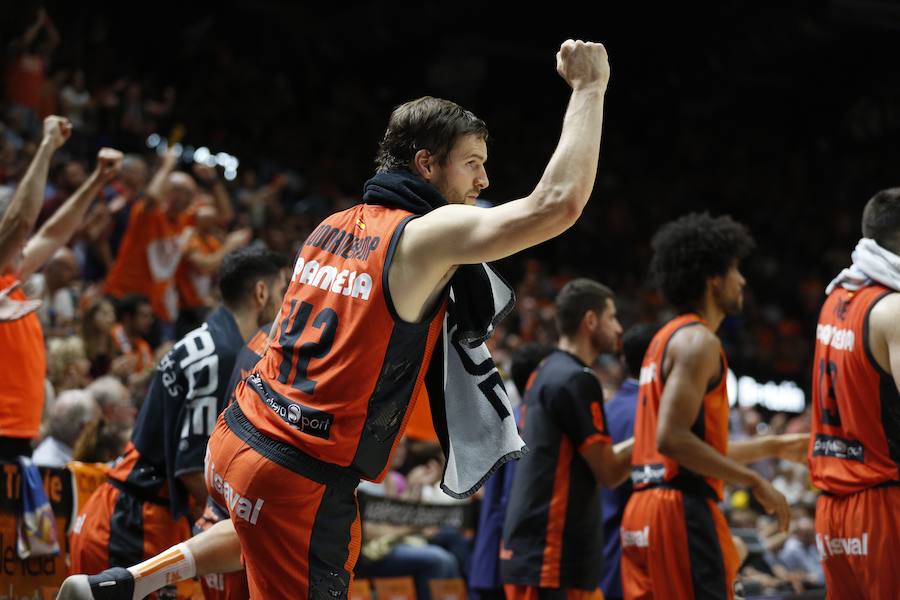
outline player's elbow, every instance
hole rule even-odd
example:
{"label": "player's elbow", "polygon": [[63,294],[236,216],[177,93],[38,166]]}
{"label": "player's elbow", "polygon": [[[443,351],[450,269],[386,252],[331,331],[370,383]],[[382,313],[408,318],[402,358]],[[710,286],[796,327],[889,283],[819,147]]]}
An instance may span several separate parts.
{"label": "player's elbow", "polygon": [[536,191],[538,211],[542,218],[557,225],[562,232],[572,226],[578,219],[586,202],[587,194],[580,190],[576,186],[567,184],[549,186]]}
{"label": "player's elbow", "polygon": [[672,428],[661,421],[657,429],[657,448],[660,453],[671,458],[676,458],[680,447],[677,434]]}

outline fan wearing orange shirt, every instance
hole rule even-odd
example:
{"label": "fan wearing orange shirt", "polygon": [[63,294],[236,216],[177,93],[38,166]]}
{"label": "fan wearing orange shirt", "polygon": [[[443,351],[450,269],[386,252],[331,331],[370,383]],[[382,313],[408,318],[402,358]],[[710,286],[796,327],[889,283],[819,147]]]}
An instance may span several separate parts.
{"label": "fan wearing orange shirt", "polygon": [[61,247],[69,241],[82,222],[89,205],[105,184],[115,176],[122,159],[121,152],[106,148],[100,149],[96,168],[87,179],[37,232],[29,238],[42,205],[51,156],[71,135],[71,124],[64,118],[52,116],[44,120],[42,140],[28,169],[0,220],[0,363],[3,367],[0,371],[0,460],[14,459],[18,455],[31,455],[30,440],[38,434],[44,402],[43,384],[46,373],[45,349],[41,324],[35,311],[40,303],[28,302],[18,283],[40,270]]}
{"label": "fan wearing orange shirt", "polygon": [[[224,193],[224,187],[215,179],[214,184],[215,195],[200,193],[194,205],[194,216],[195,230],[189,241],[182,260],[176,273],[176,284],[179,297],[179,315],[176,328],[179,338],[199,325],[215,302],[212,294],[215,282],[214,278],[225,256],[232,251],[247,245],[252,235],[251,229],[240,229],[225,235],[222,226],[230,220],[230,215],[223,216],[219,207],[223,205],[231,206],[226,194],[224,201],[216,196]],[[203,166],[198,172],[207,172],[201,169],[210,169],[214,178],[216,172],[211,168]],[[199,167],[195,164],[195,174]]]}

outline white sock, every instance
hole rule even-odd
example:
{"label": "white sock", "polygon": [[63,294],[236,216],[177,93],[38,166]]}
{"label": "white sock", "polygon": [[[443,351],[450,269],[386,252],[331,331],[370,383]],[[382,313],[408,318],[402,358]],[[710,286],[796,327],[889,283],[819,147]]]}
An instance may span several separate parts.
{"label": "white sock", "polygon": [[134,600],[139,600],[168,585],[194,577],[196,573],[196,565],[193,555],[185,543],[181,543],[160,554],[128,569],[134,577]]}

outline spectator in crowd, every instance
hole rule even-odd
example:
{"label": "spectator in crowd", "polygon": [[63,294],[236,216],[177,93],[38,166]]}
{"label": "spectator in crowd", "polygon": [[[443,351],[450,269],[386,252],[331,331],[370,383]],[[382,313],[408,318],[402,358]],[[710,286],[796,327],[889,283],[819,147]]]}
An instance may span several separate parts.
{"label": "spectator in crowd", "polygon": [[153,325],[153,314],[150,302],[146,297],[140,294],[128,294],[117,303],[116,308],[117,323],[111,328],[111,336],[116,355],[124,358],[128,367],[128,379],[131,383],[145,380],[154,367],[152,349],[147,340]]}
{"label": "spectator in crowd", "polygon": [[789,579],[795,587],[794,591],[800,593],[809,588],[820,588],[824,586],[825,580],[820,557],[816,542],[815,524],[813,519],[808,516],[804,516],[792,523],[791,534],[785,542],[783,547],[778,553],[778,560],[789,573]]}
{"label": "spectator in crowd", "polygon": [[85,166],[80,160],[70,160],[58,166],[52,178],[52,189],[49,183],[47,189],[49,196],[45,199],[38,217],[37,225],[40,226],[50,218],[62,205],[87,179],[87,174]]}
{"label": "spectator in crowd", "polygon": [[194,180],[187,172],[173,172],[177,162],[176,152],[170,149],[165,155],[161,166],[154,176],[142,197],[132,207],[127,228],[105,283],[105,291],[118,300],[131,293],[139,293],[149,298],[154,313],[160,322],[162,339],[167,341],[175,339],[175,323],[178,313],[178,300],[174,282],[175,273],[192,234],[192,216],[188,210],[195,197],[197,188]]}
{"label": "spectator in crowd", "polygon": [[122,453],[127,443],[127,432],[111,424],[103,417],[97,417],[85,425],[74,446],[71,460],[92,463],[111,463]]}
{"label": "spectator in crowd", "polygon": [[101,415],[107,425],[122,431],[129,431],[133,427],[137,411],[128,389],[118,378],[111,376],[104,376],[94,380],[86,389],[92,394],[100,409]]}
{"label": "spectator in crowd", "polygon": [[91,394],[83,390],[69,390],[60,394],[50,411],[48,435],[34,451],[33,458],[36,465],[50,467],[64,467],[66,463],[72,460],[72,449],[83,429],[87,424],[97,417],[99,409]]}
{"label": "spectator in crowd", "polygon": [[[171,340],[178,330],[176,323],[180,311],[176,273],[195,234],[197,186],[194,178],[184,172],[173,172],[178,160],[176,150],[170,149],[163,158],[163,162],[140,201],[133,207],[127,229],[105,285],[106,291],[118,299],[130,292],[140,292],[148,297],[161,326],[163,340]],[[194,163],[194,174],[212,191],[211,196],[214,201],[217,226],[230,224],[234,214],[230,199],[214,168]],[[229,250],[245,245],[249,238],[248,232],[236,233],[228,240]],[[189,315],[181,330],[197,325],[196,315]],[[200,258],[200,263],[207,269],[210,263]],[[200,302],[197,298],[190,297],[191,302]],[[220,262],[223,254],[215,258]]]}
{"label": "spectator in crowd", "polygon": [[43,91],[47,66],[53,52],[60,42],[60,34],[44,8],[38,8],[35,20],[12,45],[14,56],[7,73],[6,86],[7,98],[12,105],[25,113],[23,117],[30,128],[36,126],[38,118],[47,115],[41,115]]}
{"label": "spectator in crowd", "polygon": [[42,300],[42,305],[37,312],[45,334],[49,337],[70,335],[74,331],[77,317],[79,272],[75,254],[67,247],[63,246],[56,251],[40,273],[36,273],[29,279],[26,291],[29,297]]}
{"label": "spectator in crowd", "polygon": [[[43,266],[57,250],[69,241],[82,220],[90,202],[104,185],[115,176],[122,158],[121,153],[105,148],[98,153],[97,166],[88,179],[34,235],[29,237],[40,210],[51,157],[65,142],[71,133],[71,125],[64,118],[53,116],[45,119],[42,142],[0,222],[0,290],[11,290],[8,301],[20,303],[27,298],[16,287]],[[0,348],[4,353],[4,368],[0,372],[0,460],[21,454],[30,455],[30,441],[38,432],[43,405],[43,382],[46,368],[43,336],[39,319],[33,312],[37,305],[32,305],[0,321]]]}
{"label": "spectator in crowd", "polygon": [[182,336],[199,325],[214,304],[214,276],[218,271],[224,257],[232,251],[247,245],[253,233],[248,229],[239,229],[226,235],[221,228],[221,219],[213,197],[207,194],[200,194],[196,203],[195,220],[195,230],[189,241],[183,258],[176,274],[176,281],[179,297],[179,314],[177,332]]}
{"label": "spectator in crowd", "polygon": [[84,388],[90,381],[90,363],[87,358],[82,338],[75,336],[60,338],[52,338],[48,341],[47,356],[47,376],[56,393],[68,390]]}
{"label": "spectator in crowd", "polygon": [[92,103],[91,96],[86,87],[85,72],[81,69],[76,69],[72,74],[69,80],[60,91],[60,98],[61,112],[71,123],[77,136],[79,132],[87,133],[88,119],[87,112],[90,108]]}
{"label": "spectator in crowd", "polygon": [[85,280],[90,281],[102,280],[112,266],[129,223],[131,211],[134,204],[140,197],[148,183],[148,169],[146,160],[138,154],[126,154],[123,159],[120,177],[109,185],[105,191],[105,202],[98,202],[92,207],[87,220],[84,239],[79,247]]}
{"label": "spectator in crowd", "polygon": [[111,372],[122,377],[127,376],[129,369],[125,361],[114,362],[117,356],[112,334],[113,328],[116,324],[116,316],[114,304],[110,299],[104,296],[98,296],[92,299],[83,313],[80,333],[85,345],[86,354],[90,364],[90,373],[92,377],[99,377]]}

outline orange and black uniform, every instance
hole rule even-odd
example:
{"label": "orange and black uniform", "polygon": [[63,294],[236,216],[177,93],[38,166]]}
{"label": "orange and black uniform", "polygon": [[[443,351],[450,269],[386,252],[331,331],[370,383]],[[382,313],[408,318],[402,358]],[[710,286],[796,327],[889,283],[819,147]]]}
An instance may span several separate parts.
{"label": "orange and black uniform", "polygon": [[[0,370],[0,460],[14,461],[19,454],[31,455],[30,440],[38,435],[44,403],[44,382],[46,367],[44,339],[41,324],[36,311],[14,320],[0,322],[0,362],[3,366]],[[18,282],[12,274],[0,275],[0,290],[4,290]],[[21,289],[14,289],[9,295],[12,300],[23,301],[27,298]]]}
{"label": "orange and black uniform", "polygon": [[189,522],[191,498],[178,476],[202,472],[208,438],[225,403],[227,386],[238,352],[245,344],[234,317],[224,306],[212,313],[203,325],[182,338],[162,359],[156,369],[125,453],[107,475],[107,480],[90,499],[77,519],[71,538],[71,573],[95,573],[112,566],[128,567],[157,554],[191,536]]}
{"label": "orange and black uniform", "polygon": [[[635,427],[631,477],[635,489],[626,507],[621,526],[622,542],[622,580],[624,596],[629,599],[729,599],[733,597],[733,584],[738,568],[738,559],[725,518],[716,504],[722,500],[724,481],[692,472],[658,451],[656,440],[658,417],[666,376],[665,368],[667,347],[673,336],[684,327],[705,327],[704,321],[695,314],[686,314],[669,321],[653,338],[642,363]],[[710,383],[691,431],[722,455],[727,454],[729,408],[726,390],[727,359],[722,352],[720,378]]]}
{"label": "orange and black uniform", "polygon": [[601,572],[603,548],[601,517],[596,480],[589,466],[580,455],[580,451],[591,444],[612,442],[606,430],[602,390],[597,377],[575,355],[557,349],[545,358],[533,375],[525,393],[522,417],[524,421],[523,437],[530,450],[517,465],[505,521],[500,556],[500,573],[509,597],[518,599],[559,597],[560,593],[571,600],[576,596],[601,598],[598,586]]}
{"label": "orange and black uniform", "polygon": [[397,316],[388,290],[387,276],[394,249],[411,213],[378,205],[362,204],[329,217],[313,231],[301,247],[279,315],[273,341],[251,375],[237,385],[234,402],[224,412],[210,441],[206,467],[207,485],[213,500],[228,509],[241,543],[251,594],[255,598],[345,597],[360,547],[360,525],[355,490],[360,478],[378,481],[387,473],[390,455],[402,434],[440,332],[445,303],[441,303],[423,323],[406,323]]}
{"label": "orange and black uniform", "polygon": [[809,460],[812,483],[822,490],[816,509],[816,541],[825,574],[829,598],[900,598],[900,577],[895,566],[900,549],[900,396],[894,378],[874,361],[869,344],[869,314],[878,301],[894,291],[879,285],[873,285],[854,291],[839,287],[832,291],[822,307],[817,327],[812,387],[812,433]]}

